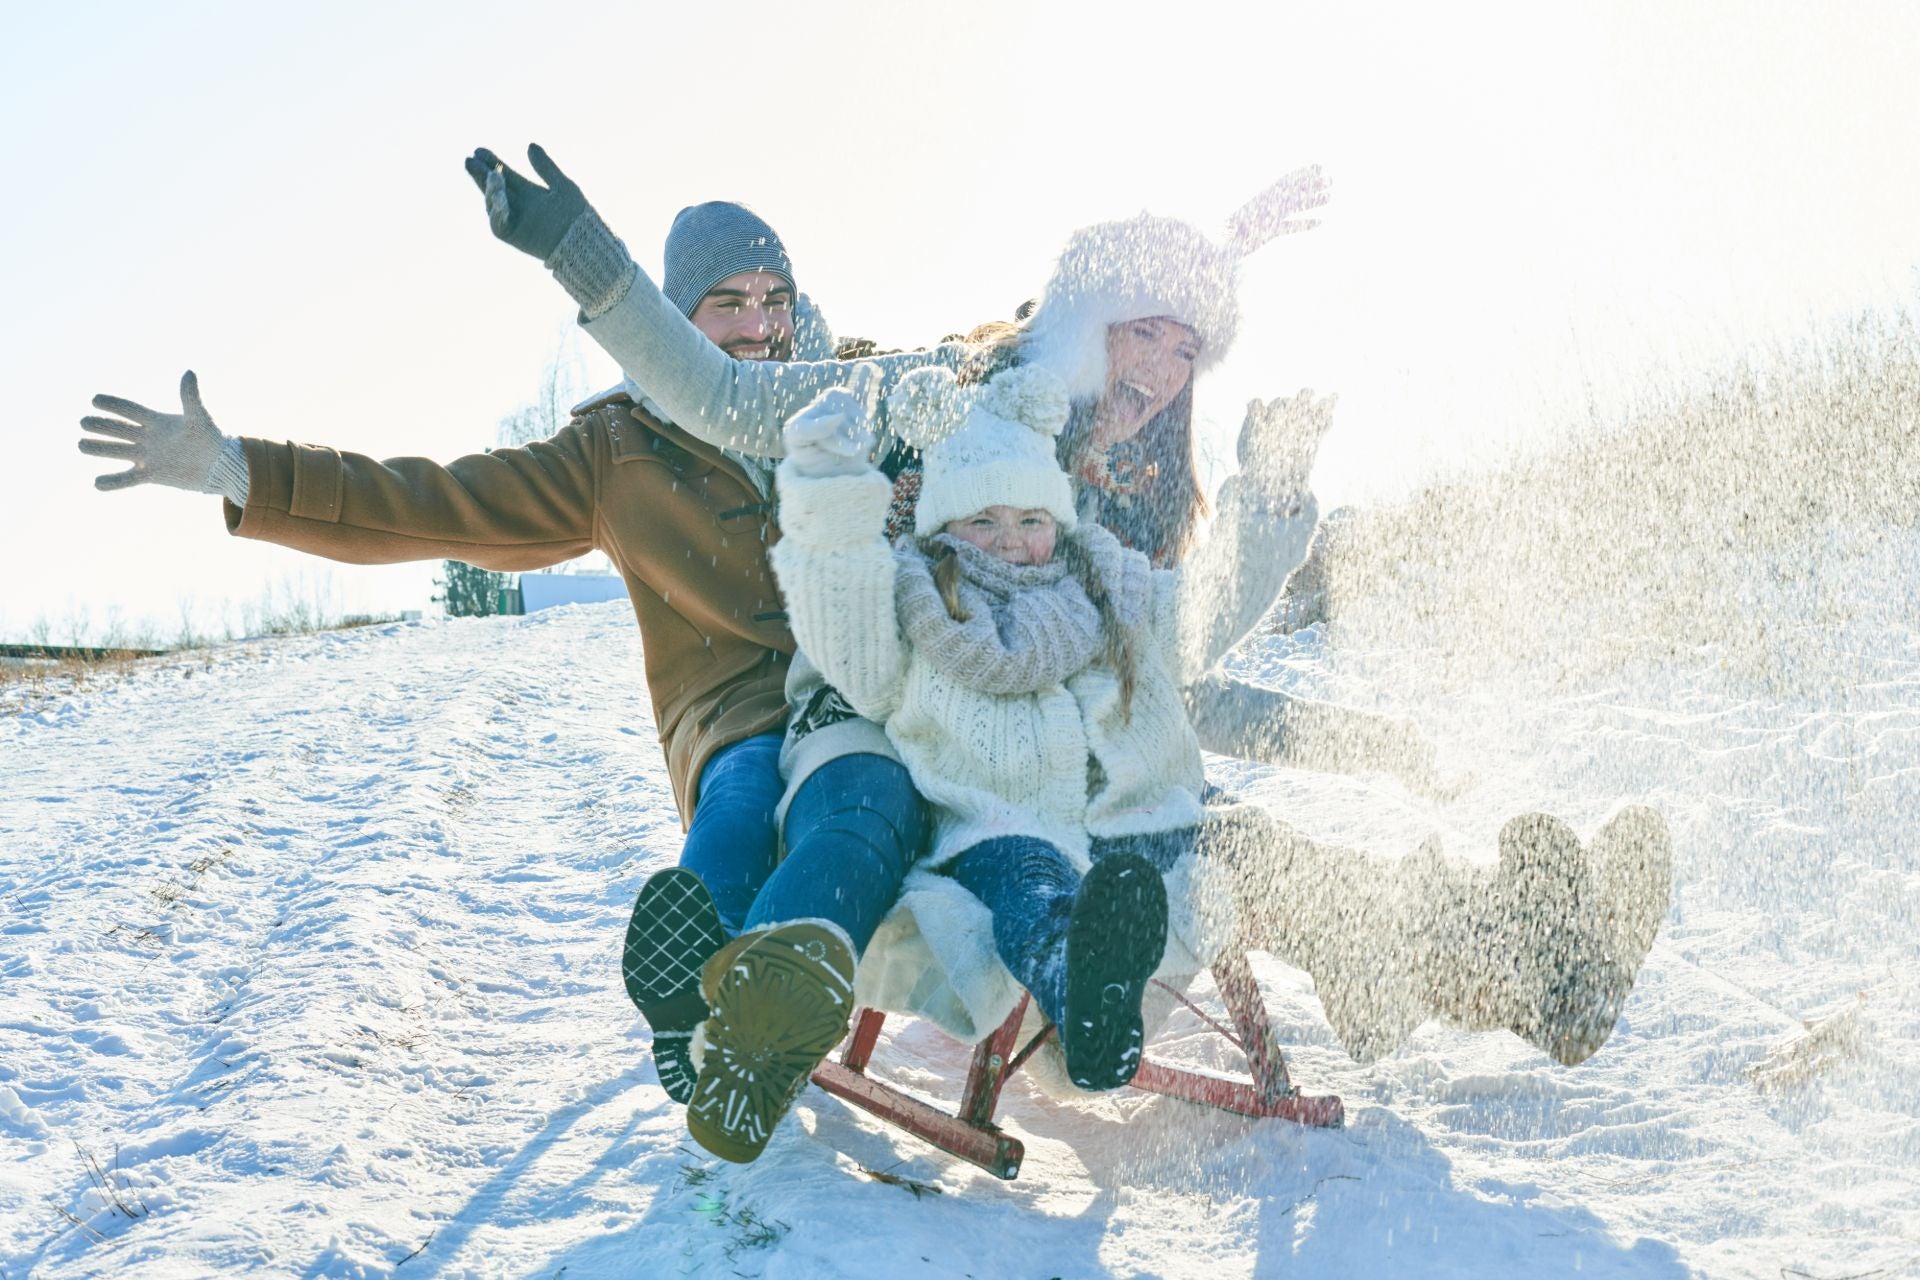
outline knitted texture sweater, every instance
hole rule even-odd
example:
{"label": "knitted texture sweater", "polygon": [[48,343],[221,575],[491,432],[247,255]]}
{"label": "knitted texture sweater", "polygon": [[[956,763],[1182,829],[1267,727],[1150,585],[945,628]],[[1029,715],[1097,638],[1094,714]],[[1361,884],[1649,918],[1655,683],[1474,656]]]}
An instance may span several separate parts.
{"label": "knitted texture sweater", "polygon": [[858,712],[882,725],[935,814],[935,838],[924,868],[939,868],[968,847],[996,836],[1025,835],[1047,840],[1085,871],[1090,837],[1129,835],[1195,825],[1201,817],[1202,757],[1180,695],[1179,579],[1172,571],[1153,571],[1134,638],[1135,684],[1130,707],[1124,709],[1119,674],[1097,661],[1057,682],[1023,693],[995,693],[972,687],[914,648],[899,621],[903,583],[911,599],[918,567],[900,560],[879,534],[892,487],[878,472],[848,477],[808,478],[783,465],[778,478],[784,539],[770,551],[797,641]]}
{"label": "knitted texture sweater", "polygon": [[[864,717],[836,727],[861,726],[883,747],[895,748],[936,811],[935,847],[909,875],[901,897],[861,959],[855,997],[865,1006],[926,1016],[963,1041],[976,1040],[1004,1021],[1022,993],[993,950],[991,918],[983,903],[936,868],[980,838],[1021,832],[1049,840],[1084,869],[1090,836],[1135,834],[1192,825],[1200,820],[1201,758],[1179,695],[1253,627],[1303,553],[1318,514],[1310,494],[1256,495],[1230,480],[1214,528],[1178,572],[1151,569],[1095,525],[1082,529],[1083,549],[1097,568],[1117,554],[1146,580],[1118,591],[1123,616],[1139,617],[1132,718],[1121,714],[1119,680],[1098,662],[1046,691],[999,698],[960,688],[915,656],[900,621],[900,561],[879,532],[891,489],[880,473],[821,479],[801,478],[784,466],[777,479],[785,537],[770,552],[799,644],[819,656],[815,680],[828,679]],[[1233,936],[1228,894],[1208,859],[1182,858],[1168,876],[1170,930],[1162,975],[1189,975],[1209,965]]]}
{"label": "knitted texture sweater", "polygon": [[957,369],[970,354],[962,343],[853,361],[814,358],[789,361],[735,361],[702,335],[642,270],[635,268],[625,289],[605,311],[581,316],[582,327],[679,427],[715,445],[754,456],[777,457],[784,452],[781,432],[786,420],[828,387],[845,386],[878,401],[908,372],[934,363]]}

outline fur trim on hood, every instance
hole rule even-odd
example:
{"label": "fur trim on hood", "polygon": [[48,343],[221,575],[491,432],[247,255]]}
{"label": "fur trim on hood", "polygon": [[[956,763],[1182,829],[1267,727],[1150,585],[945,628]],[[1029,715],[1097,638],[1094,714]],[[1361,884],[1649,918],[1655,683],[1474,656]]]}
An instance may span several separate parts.
{"label": "fur trim on hood", "polygon": [[1143,213],[1131,219],[1098,224],[1076,231],[1066,244],[1021,342],[1024,362],[1046,367],[1062,380],[1074,401],[1096,398],[1105,391],[1108,326],[1138,318],[1167,316],[1193,327],[1203,342],[1195,376],[1215,365],[1232,346],[1238,327],[1237,281],[1240,247],[1218,246],[1187,223]]}
{"label": "fur trim on hood", "polygon": [[1052,368],[1076,402],[1101,395],[1105,388],[1107,327],[1133,319],[1167,316],[1193,327],[1204,343],[1194,371],[1197,377],[1218,363],[1232,346],[1238,326],[1238,262],[1277,236],[1313,227],[1318,220],[1298,217],[1326,203],[1327,183],[1318,165],[1289,172],[1238,209],[1228,220],[1226,238],[1218,244],[1185,222],[1146,214],[1081,229],[1069,240],[1026,328],[1024,360]]}

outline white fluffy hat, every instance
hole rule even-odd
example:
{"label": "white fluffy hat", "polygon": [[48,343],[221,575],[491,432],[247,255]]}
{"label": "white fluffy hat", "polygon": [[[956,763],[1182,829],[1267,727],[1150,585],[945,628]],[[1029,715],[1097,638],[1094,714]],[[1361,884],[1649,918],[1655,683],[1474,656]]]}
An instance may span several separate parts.
{"label": "white fluffy hat", "polygon": [[1321,182],[1317,168],[1289,175],[1234,213],[1227,238],[1218,244],[1186,222],[1144,213],[1132,218],[1084,227],[1070,236],[1022,338],[1024,361],[1049,368],[1061,379],[1073,401],[1096,397],[1105,391],[1107,330],[1111,325],[1140,318],[1166,316],[1194,328],[1203,344],[1194,372],[1197,377],[1223,358],[1234,342],[1239,322],[1237,294],[1239,262],[1274,236],[1310,224],[1289,223],[1303,176]]}
{"label": "white fluffy hat", "polygon": [[1004,370],[981,388],[961,388],[947,368],[935,366],[910,372],[888,397],[888,423],[895,434],[924,452],[922,476],[914,526],[928,536],[950,521],[999,505],[1049,511],[1063,531],[1072,530],[1077,520],[1070,481],[1056,461],[1055,439],[1067,420],[1069,405],[1065,386],[1044,368],[1020,366]]}
{"label": "white fluffy hat", "polygon": [[1231,346],[1238,326],[1237,257],[1217,248],[1208,238],[1185,222],[1143,214],[1131,219],[1097,224],[1075,232],[1064,249],[1021,342],[1024,360],[1054,371],[1074,400],[1098,397],[1106,388],[1108,326],[1143,317],[1168,316],[1194,328],[1202,342],[1196,375],[1218,360]]}

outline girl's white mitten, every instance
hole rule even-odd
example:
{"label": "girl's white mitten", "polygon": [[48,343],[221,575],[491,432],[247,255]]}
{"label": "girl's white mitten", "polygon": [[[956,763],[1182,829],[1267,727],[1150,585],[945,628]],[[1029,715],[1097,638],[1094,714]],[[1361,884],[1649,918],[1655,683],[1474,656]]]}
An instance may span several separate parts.
{"label": "girl's white mitten", "polygon": [[787,465],[802,478],[819,478],[860,474],[872,468],[869,456],[874,442],[870,408],[857,394],[844,388],[830,388],[789,420],[783,431]]}

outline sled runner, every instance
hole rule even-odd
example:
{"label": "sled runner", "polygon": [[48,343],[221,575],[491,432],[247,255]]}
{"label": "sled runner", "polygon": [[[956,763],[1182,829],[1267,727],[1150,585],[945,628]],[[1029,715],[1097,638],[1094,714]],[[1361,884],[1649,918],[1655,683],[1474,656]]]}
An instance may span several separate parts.
{"label": "sled runner", "polygon": [[[1002,1086],[1054,1032],[1050,1024],[1015,1050],[1028,1001],[1024,996],[1003,1024],[975,1047],[959,1107],[952,1115],[866,1073],[885,1015],[877,1009],[858,1009],[838,1060],[827,1059],[811,1077],[821,1089],[1005,1180],[1016,1178],[1024,1155],[1023,1144],[992,1123]],[[1344,1120],[1343,1104],[1337,1096],[1303,1096],[1291,1082],[1267,1012],[1244,953],[1217,960],[1211,969],[1234,1026],[1231,1031],[1168,986],[1160,984],[1244,1053],[1250,1078],[1240,1079],[1143,1060],[1130,1087],[1258,1118],[1275,1117],[1314,1127],[1338,1127]]]}

